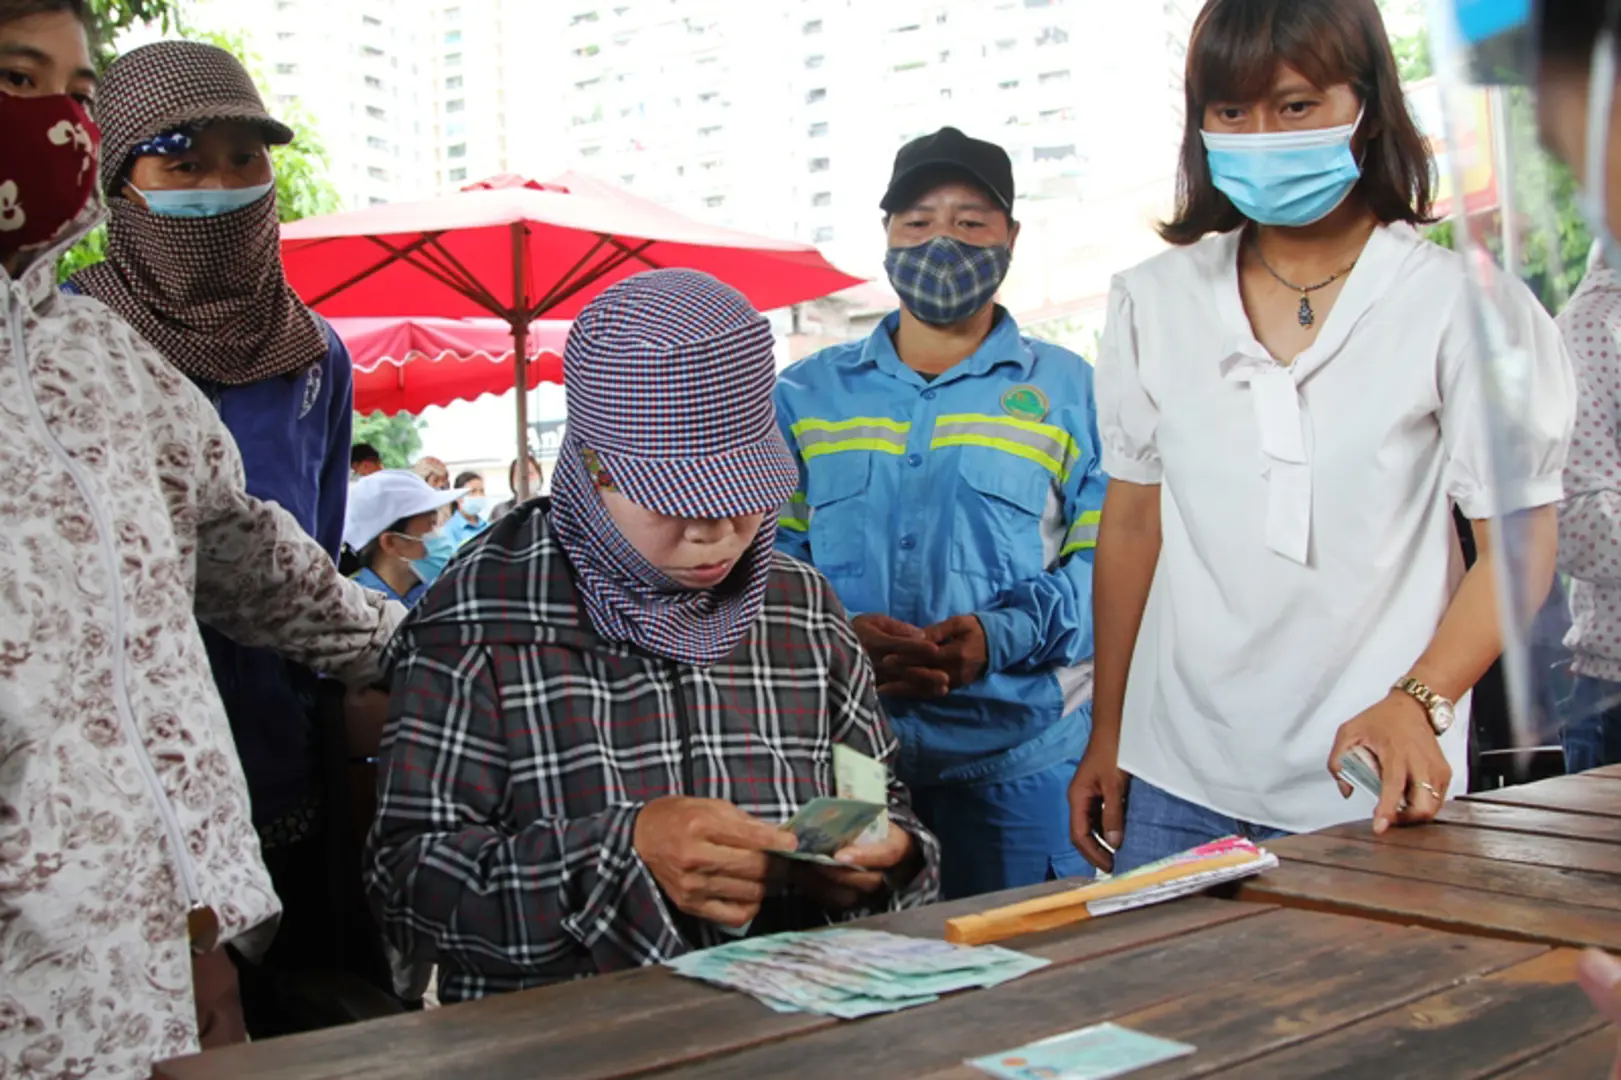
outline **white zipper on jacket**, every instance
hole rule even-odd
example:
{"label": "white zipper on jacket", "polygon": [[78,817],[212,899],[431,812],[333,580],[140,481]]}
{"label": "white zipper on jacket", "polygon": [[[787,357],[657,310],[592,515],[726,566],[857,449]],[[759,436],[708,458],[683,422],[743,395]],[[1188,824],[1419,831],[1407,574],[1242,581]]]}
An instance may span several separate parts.
{"label": "white zipper on jacket", "polygon": [[31,307],[24,282],[14,281],[8,297],[8,319],[13,353],[34,421],[54,455],[65,468],[85,499],[98,536],[98,546],[107,576],[113,619],[114,703],[124,734],[164,825],[186,899],[188,922],[199,912],[207,909],[198,880],[197,870],[172,803],[162,785],[145,744],[127,694],[125,661],[126,635],[122,577],[111,527],[86,475],[54,435],[35,395],[23,327],[24,320]]}

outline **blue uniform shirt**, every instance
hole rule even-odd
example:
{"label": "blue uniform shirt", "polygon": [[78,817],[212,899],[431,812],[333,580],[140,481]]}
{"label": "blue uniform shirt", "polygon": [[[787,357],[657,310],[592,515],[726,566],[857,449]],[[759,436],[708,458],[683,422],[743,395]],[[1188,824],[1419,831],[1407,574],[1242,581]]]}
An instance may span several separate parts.
{"label": "blue uniform shirt", "polygon": [[[281,506],[336,559],[340,547],[348,496],[353,390],[352,359],[339,337],[327,326],[328,352],[324,360],[294,377],[276,377],[241,386],[223,386],[198,380],[236,441],[243,461],[249,495]],[[315,674],[272,651],[241,646],[209,628],[202,628],[214,675],[224,701],[248,781],[256,825],[264,825],[300,807],[316,792],[320,749],[315,718]]]}
{"label": "blue uniform shirt", "polygon": [[409,608],[413,607],[427,591],[427,586],[420,581],[403,596],[399,594],[379,575],[369,567],[364,567],[352,576],[352,580],[362,587],[379,593]]}
{"label": "blue uniform shirt", "polygon": [[989,656],[986,676],[940,700],[885,699],[902,749],[896,771],[914,785],[1017,778],[1081,755],[1090,729],[1093,559],[1107,479],[1101,470],[1091,366],[1070,350],[1022,337],[1012,316],[1000,308],[993,331],[971,357],[931,381],[904,365],[892,344],[899,317],[894,313],[865,341],[832,347],[785,370],[776,394],[780,426],[800,465],[802,488],[780,517],[779,548],[819,568],[851,613],[885,614],[922,628],[961,614],[975,614],[985,629]]}

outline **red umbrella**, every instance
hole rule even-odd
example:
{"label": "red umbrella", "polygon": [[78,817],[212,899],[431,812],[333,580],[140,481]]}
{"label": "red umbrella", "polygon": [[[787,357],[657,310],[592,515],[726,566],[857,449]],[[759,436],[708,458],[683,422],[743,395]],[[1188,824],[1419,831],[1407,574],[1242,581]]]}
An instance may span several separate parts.
{"label": "red umbrella", "polygon": [[[514,342],[516,385],[527,385],[527,337],[530,324],[540,318],[569,319],[606,286],[649,268],[682,267],[708,272],[739,289],[762,311],[834,293],[861,281],[831,266],[814,247],[708,226],[597,181],[569,175],[547,184],[507,174],[469,187],[459,193],[419,203],[387,205],[290,223],[282,228],[282,253],[289,280],[305,301],[328,318],[424,315],[458,317],[496,316],[510,327]],[[527,455],[527,402],[518,394],[518,458]],[[520,484],[527,487],[527,474],[520,470]]]}
{"label": "red umbrella", "polygon": [[[416,413],[427,407],[503,393],[514,388],[512,332],[507,324],[495,319],[385,318],[333,318],[330,323],[349,350],[354,363],[354,407],[357,412]],[[532,390],[543,382],[562,383],[561,357],[570,324],[564,321],[534,322],[527,335],[527,388]]]}

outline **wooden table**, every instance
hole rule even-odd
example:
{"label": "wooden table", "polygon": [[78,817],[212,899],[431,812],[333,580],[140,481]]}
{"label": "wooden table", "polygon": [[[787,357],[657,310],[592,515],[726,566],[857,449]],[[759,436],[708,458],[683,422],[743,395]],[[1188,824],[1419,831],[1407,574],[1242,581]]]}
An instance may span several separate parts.
{"label": "wooden table", "polygon": [[1269,843],[1283,865],[1238,889],[1242,899],[1359,916],[1412,925],[1566,946],[1595,946],[1621,952],[1621,767],[1469,796],[1446,806],[1433,826],[1394,830],[1375,838],[1365,823],[1358,823]]}
{"label": "wooden table", "polygon": [[[1532,943],[1463,936],[1342,916],[1206,898],[1195,898],[1010,941],[1009,945],[1053,960],[1052,966],[1001,987],[950,996],[930,1006],[855,1022],[774,1013],[749,998],[650,969],[172,1061],[157,1069],[159,1080],[293,1080],[467,1077],[489,1080],[650,1076],[715,1080],[789,1077],[982,1079],[962,1061],[1108,1020],[1198,1046],[1197,1055],[1137,1074],[1141,1080],[1202,1076],[1287,1078],[1312,1076],[1577,1078],[1603,1076],[1615,1041],[1572,981],[1575,952]],[[939,937],[945,918],[1053,890],[1044,887],[869,920],[871,927]]]}

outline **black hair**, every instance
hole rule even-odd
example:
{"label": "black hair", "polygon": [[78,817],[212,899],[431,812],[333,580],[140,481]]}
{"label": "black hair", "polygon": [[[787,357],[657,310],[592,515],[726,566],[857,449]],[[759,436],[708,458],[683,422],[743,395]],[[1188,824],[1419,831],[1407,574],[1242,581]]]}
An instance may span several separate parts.
{"label": "black hair", "polygon": [[358,558],[362,567],[369,567],[380,549],[380,544],[382,537],[391,533],[409,535],[405,531],[413,517],[422,516],[419,514],[397,520],[377,535],[358,552]]}
{"label": "black hair", "polygon": [[460,489],[465,487],[470,483],[474,481],[482,481],[483,477],[480,473],[473,471],[465,471],[458,474],[455,478],[452,487]]}
{"label": "black hair", "polygon": [[1190,245],[1211,232],[1229,232],[1245,224],[1246,218],[1213,183],[1201,134],[1207,104],[1255,102],[1270,97],[1279,63],[1288,63],[1320,89],[1349,82],[1366,108],[1363,129],[1374,134],[1365,144],[1360,194],[1381,222],[1423,224],[1432,221],[1431,154],[1405,103],[1394,55],[1375,0],[1209,0],[1196,20],[1188,50],[1185,80],[1185,120],[1175,216],[1158,227],[1163,238],[1172,244]]}
{"label": "black hair", "polygon": [[362,442],[354,444],[351,451],[351,468],[367,462],[375,462],[381,464],[381,456],[378,450],[369,443]]}
{"label": "black hair", "polygon": [[0,24],[32,16],[44,14],[67,13],[79,21],[93,36],[94,24],[86,0],[0,0]]}
{"label": "black hair", "polygon": [[1538,50],[1542,62],[1573,66],[1584,71],[1590,67],[1594,43],[1607,21],[1614,29],[1621,30],[1616,24],[1621,7],[1612,0],[1542,0],[1538,30]]}

